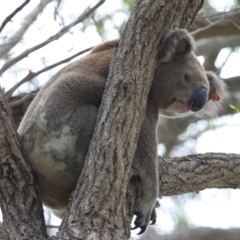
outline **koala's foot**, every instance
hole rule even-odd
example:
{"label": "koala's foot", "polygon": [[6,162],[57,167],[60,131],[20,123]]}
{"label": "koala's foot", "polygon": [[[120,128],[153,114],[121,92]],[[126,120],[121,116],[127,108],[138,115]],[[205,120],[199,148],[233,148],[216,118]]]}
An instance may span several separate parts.
{"label": "koala's foot", "polygon": [[131,229],[133,230],[139,228],[142,230],[137,234],[142,234],[146,229],[150,221],[151,221],[151,225],[155,224],[156,223],[156,219],[157,217],[155,207],[159,206],[158,200],[157,203],[153,203],[150,201],[146,202],[146,201],[140,199],[137,208],[134,212],[134,213],[136,216],[136,221],[135,219],[134,224],[135,226]]}
{"label": "koala's foot", "polygon": [[157,215],[156,214],[155,208],[160,206],[158,205],[160,205],[158,201],[156,201],[157,195],[155,196],[151,194],[155,191],[144,191],[144,188],[142,188],[142,184],[143,182],[141,177],[137,174],[133,174],[131,178],[131,182],[136,185],[136,200],[135,204],[136,208],[134,212],[136,216],[134,223],[135,226],[131,229],[133,230],[139,228],[142,230],[137,234],[142,234],[146,229],[150,222],[151,220],[151,225],[155,224],[156,222]]}

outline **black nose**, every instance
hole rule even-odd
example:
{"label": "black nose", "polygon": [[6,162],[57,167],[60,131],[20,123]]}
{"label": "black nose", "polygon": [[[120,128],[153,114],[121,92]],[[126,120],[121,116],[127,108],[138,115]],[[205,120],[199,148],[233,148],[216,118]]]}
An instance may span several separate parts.
{"label": "black nose", "polygon": [[202,87],[201,87],[197,89],[196,89],[192,96],[189,98],[188,103],[189,106],[192,111],[194,111],[194,112],[199,110],[203,108],[203,107],[206,103],[208,98],[208,93],[206,88]]}

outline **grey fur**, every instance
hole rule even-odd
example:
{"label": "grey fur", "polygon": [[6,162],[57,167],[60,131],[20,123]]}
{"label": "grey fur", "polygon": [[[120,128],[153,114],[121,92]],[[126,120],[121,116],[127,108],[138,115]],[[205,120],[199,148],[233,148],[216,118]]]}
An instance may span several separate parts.
{"label": "grey fur", "polygon": [[[19,128],[19,133],[22,137],[24,146],[29,156],[33,171],[41,191],[43,203],[52,209],[57,216],[62,217],[68,205],[69,196],[74,189],[84,164],[90,140],[94,130],[97,115],[109,69],[109,64],[119,40],[114,40],[100,45],[95,48],[85,57],[66,66],[50,79],[46,85],[40,90],[27,111]],[[136,227],[140,227],[142,233],[151,220],[156,221],[155,205],[158,194],[157,151],[157,138],[156,133],[159,114],[171,117],[181,117],[193,114],[188,107],[188,101],[196,89],[203,87],[209,93],[211,87],[219,96],[224,95],[225,89],[224,85],[218,78],[214,77],[214,81],[210,84],[205,71],[192,51],[194,47],[194,41],[186,30],[176,30],[166,34],[162,41],[162,46],[159,53],[160,60],[155,72],[153,83],[150,92],[147,107],[146,116],[141,129],[133,165],[133,174],[138,175],[140,180],[139,184],[140,194],[135,213],[137,217],[135,223]],[[217,112],[211,108],[205,113],[209,114]],[[214,106],[218,106],[218,102],[212,102]]]}

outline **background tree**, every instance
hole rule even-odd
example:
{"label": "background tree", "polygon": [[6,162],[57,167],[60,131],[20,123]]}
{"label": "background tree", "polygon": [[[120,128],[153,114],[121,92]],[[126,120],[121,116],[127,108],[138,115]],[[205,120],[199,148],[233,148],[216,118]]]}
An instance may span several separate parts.
{"label": "background tree", "polygon": [[[39,1],[39,5],[33,7],[28,1],[16,11],[14,16],[7,18],[0,28],[2,39],[0,51],[1,63],[1,68],[0,73],[2,76],[1,84],[7,88],[4,95],[5,101],[9,100],[13,116],[17,126],[28,105],[41,83],[40,78],[47,80],[49,75],[53,73],[51,69],[69,61],[85,52],[83,45],[83,39],[79,45],[79,32],[83,32],[87,36],[92,31],[96,32],[100,36],[94,44],[90,45],[88,40],[87,48],[97,44],[102,40],[110,39],[116,37],[122,33],[127,19],[133,6],[134,1],[127,0],[122,2],[119,8],[108,14],[101,12],[101,8],[94,12],[104,1],[101,1],[93,7],[85,9],[79,16],[74,16],[74,12],[75,8],[71,8],[72,16],[66,15],[64,11],[68,4],[61,1],[45,1]],[[239,20],[240,11],[238,1],[232,1],[223,12],[218,12],[206,0],[203,9],[199,14],[190,28],[197,42],[197,54],[204,56],[204,68],[213,70],[221,74],[227,64],[229,59],[238,52],[239,38],[240,33]],[[173,156],[181,152],[185,140],[190,138],[195,141],[199,135],[207,129],[216,127],[214,123],[208,120],[205,121],[205,128],[198,130],[195,123],[197,119],[187,118],[189,119],[171,120],[162,119],[159,128],[159,140],[165,150],[164,157]],[[208,179],[205,185],[201,182],[200,187],[191,189],[186,188],[183,192],[181,186],[177,186],[174,191],[166,190],[165,193],[163,184],[161,191],[164,195],[178,194],[190,191],[197,191],[207,187],[229,187],[238,186],[237,178],[231,175],[227,175],[227,179],[221,184]],[[225,80],[229,86],[230,98],[224,107],[220,115],[235,114],[232,108],[229,108],[229,102],[237,111],[239,104],[239,75]],[[57,30],[47,35],[43,34],[46,26],[44,26],[44,16],[50,16],[52,24],[59,25]],[[227,53],[225,59],[216,67],[215,63],[223,48]],[[221,167],[218,162],[213,166],[212,173],[218,165],[218,167],[223,171],[216,171],[218,174],[227,172],[227,167],[224,161]],[[164,171],[162,171],[161,182],[167,182],[166,189],[170,189],[171,183],[164,178]],[[8,82],[14,78],[18,83],[10,90]],[[45,53],[44,48],[48,52],[53,45],[57,46],[57,52],[49,53]],[[194,153],[195,151],[193,147],[187,150],[184,146],[184,153]],[[65,48],[60,46],[60,41],[65,43],[70,39],[70,43]],[[32,42],[28,41],[36,33],[43,36],[34,38]],[[220,159],[217,155],[216,160],[220,160],[225,157],[231,160],[230,156],[224,156],[222,154]],[[62,58],[59,62],[59,48],[62,50]],[[233,163],[238,163],[238,157],[234,156]],[[189,129],[195,127],[195,132],[193,135]],[[20,87],[22,84],[31,81],[27,86]],[[12,97],[13,92],[18,89],[17,95]],[[188,129],[184,137],[179,138],[182,134]],[[219,180],[221,175],[213,176]],[[186,168],[182,168],[182,172],[186,173]],[[228,179],[229,176],[233,179],[231,183]],[[176,160],[176,167],[180,163]],[[211,154],[210,159],[215,156]],[[16,18],[23,19],[23,22]],[[13,22],[9,22],[12,18]],[[207,159],[206,155],[203,159]],[[170,161],[166,161],[168,165]],[[206,167],[207,161],[204,163]],[[190,170],[191,174],[194,170]],[[27,8],[28,11],[24,13]],[[178,187],[180,191],[176,190]]]}

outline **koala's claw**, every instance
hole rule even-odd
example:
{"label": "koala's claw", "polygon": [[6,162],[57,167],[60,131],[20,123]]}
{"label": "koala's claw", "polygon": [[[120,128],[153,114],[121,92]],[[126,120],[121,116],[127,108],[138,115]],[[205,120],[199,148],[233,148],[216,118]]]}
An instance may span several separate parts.
{"label": "koala's claw", "polygon": [[148,222],[147,222],[145,218],[147,217],[139,211],[137,209],[134,213],[136,216],[136,220],[134,221],[134,225],[136,225],[132,228],[130,229],[134,230],[138,228],[140,228],[141,229],[139,233],[137,234],[139,235],[141,234],[146,230]]}
{"label": "koala's claw", "polygon": [[130,229],[133,230],[134,230],[138,228],[139,227],[135,225],[135,226]]}
{"label": "koala's claw", "polygon": [[149,225],[154,225],[156,222],[156,220],[152,220],[151,224]]}
{"label": "koala's claw", "polygon": [[[145,215],[139,210],[134,211],[134,213],[136,216],[136,221],[135,219],[134,224],[135,226],[130,230],[134,230],[138,228],[140,228],[141,229],[138,235],[142,234],[146,229],[149,222],[151,221],[151,225],[155,224],[156,222],[157,215],[156,214],[155,207],[152,211],[151,216],[149,216],[150,214]],[[155,205],[158,206],[158,204]]]}
{"label": "koala's claw", "polygon": [[146,228],[145,226],[143,227],[141,227],[141,230],[137,235],[143,234],[141,233],[145,232]]}
{"label": "koala's claw", "polygon": [[137,225],[136,225],[132,228],[130,229],[132,230],[136,230],[134,229],[140,228],[141,229],[139,233],[136,234],[139,235],[143,233],[143,231],[144,233],[147,227],[145,226],[141,227]]}

